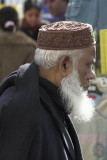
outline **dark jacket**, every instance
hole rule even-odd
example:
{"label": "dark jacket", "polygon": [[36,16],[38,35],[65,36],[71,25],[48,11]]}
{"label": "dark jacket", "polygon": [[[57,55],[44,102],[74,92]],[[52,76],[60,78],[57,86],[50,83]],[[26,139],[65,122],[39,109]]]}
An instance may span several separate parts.
{"label": "dark jacket", "polygon": [[15,32],[6,32],[0,31],[0,82],[9,74],[15,70],[17,70],[18,69],[20,65],[22,65],[26,63],[30,63],[34,58],[36,46],[36,42],[34,41],[22,32],[19,31]]}
{"label": "dark jacket", "polygon": [[[40,85],[39,80],[39,73],[38,68],[33,61],[29,67],[29,65],[25,65],[18,70],[18,71],[13,73],[4,81],[0,87],[0,106],[1,110],[0,117],[0,160],[58,160],[83,160],[77,135],[75,131],[74,127],[67,114],[66,116],[66,122],[68,129],[69,134],[72,140],[71,142],[68,134],[64,125],[60,118],[50,97],[49,94],[44,87]],[[68,143],[70,143],[70,148],[68,147]]]}

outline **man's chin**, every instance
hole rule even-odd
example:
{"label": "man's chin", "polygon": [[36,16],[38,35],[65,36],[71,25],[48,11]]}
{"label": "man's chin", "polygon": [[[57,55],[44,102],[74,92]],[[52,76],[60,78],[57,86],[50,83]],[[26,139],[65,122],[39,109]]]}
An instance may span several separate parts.
{"label": "man's chin", "polygon": [[[72,109],[72,113],[71,116],[73,116],[74,121],[79,122],[77,123],[81,123],[90,122],[93,118],[95,111],[95,105],[93,100],[88,97],[88,92],[86,91],[85,90],[82,94],[77,96],[76,94],[75,97],[77,97],[77,102],[76,100],[73,102],[74,106]],[[73,97],[72,98],[73,100]]]}

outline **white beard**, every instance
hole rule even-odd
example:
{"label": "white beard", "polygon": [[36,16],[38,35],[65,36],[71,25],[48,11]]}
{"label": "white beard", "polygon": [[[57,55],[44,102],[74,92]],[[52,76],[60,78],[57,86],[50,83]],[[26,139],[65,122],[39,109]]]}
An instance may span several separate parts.
{"label": "white beard", "polygon": [[77,71],[72,71],[74,72],[67,77],[62,80],[60,89],[60,93],[66,110],[68,112],[72,115],[70,116],[73,117],[74,121],[79,122],[85,122],[90,121],[93,116],[95,109],[94,105],[94,101],[87,96],[87,92],[83,90],[83,89],[80,85],[79,75]]}

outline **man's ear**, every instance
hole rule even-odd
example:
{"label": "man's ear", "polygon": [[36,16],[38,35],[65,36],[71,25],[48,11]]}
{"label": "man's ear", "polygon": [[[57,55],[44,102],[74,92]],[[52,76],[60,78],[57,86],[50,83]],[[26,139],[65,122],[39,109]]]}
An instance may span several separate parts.
{"label": "man's ear", "polygon": [[58,65],[59,69],[60,72],[62,77],[66,77],[69,73],[68,74],[69,70],[72,71],[70,57],[68,56],[63,56],[59,61],[59,67]]}

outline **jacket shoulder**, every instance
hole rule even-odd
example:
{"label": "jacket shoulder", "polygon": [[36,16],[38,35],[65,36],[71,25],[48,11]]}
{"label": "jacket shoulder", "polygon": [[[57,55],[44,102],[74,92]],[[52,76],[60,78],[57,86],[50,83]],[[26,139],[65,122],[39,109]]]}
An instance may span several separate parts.
{"label": "jacket shoulder", "polygon": [[[27,43],[28,45],[32,45],[36,47],[37,43],[36,43],[37,42],[32,39],[32,38],[30,38],[29,36],[22,32],[22,31],[19,31],[17,33],[18,36],[21,37],[22,40],[21,41],[23,41],[22,43],[25,43],[26,44]],[[23,40],[24,40],[24,41]]]}
{"label": "jacket shoulder", "polygon": [[10,100],[11,100],[15,93],[16,87],[14,86],[10,86],[12,87],[7,88],[0,97],[0,112],[2,109],[3,105],[7,105]]}

